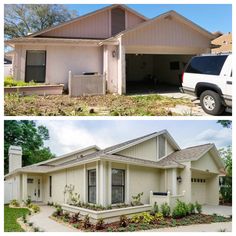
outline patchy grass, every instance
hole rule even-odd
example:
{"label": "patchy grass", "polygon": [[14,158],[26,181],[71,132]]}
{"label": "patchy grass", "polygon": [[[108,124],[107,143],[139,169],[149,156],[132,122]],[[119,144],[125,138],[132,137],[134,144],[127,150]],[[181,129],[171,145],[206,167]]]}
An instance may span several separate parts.
{"label": "patchy grass", "polygon": [[104,116],[156,116],[179,115],[171,112],[167,109],[179,105],[193,106],[190,100],[186,99],[178,99],[157,95],[133,96],[109,95],[109,94],[102,96],[88,96],[71,98],[67,95],[35,96],[20,96],[16,94],[5,95],[5,115],[10,116],[32,115],[35,116],[93,116],[91,115]]}
{"label": "patchy grass", "polygon": [[24,208],[9,208],[8,204],[7,206],[6,204],[4,207],[4,232],[22,232],[24,231],[17,222],[17,218],[21,217],[29,212],[29,210]]}
{"label": "patchy grass", "polygon": [[34,81],[27,82],[14,80],[12,76],[6,76],[4,79],[4,87],[8,87],[21,86],[36,86],[40,84],[34,82]]}

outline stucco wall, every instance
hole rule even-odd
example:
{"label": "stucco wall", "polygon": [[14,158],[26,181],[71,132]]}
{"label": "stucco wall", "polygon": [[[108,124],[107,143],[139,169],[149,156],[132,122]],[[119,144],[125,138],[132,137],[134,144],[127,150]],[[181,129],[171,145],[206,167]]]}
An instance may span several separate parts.
{"label": "stucco wall", "polygon": [[66,46],[36,45],[27,45],[22,46],[16,46],[16,55],[13,67],[14,69],[14,75],[15,79],[20,80],[25,80],[25,70],[26,50],[46,50],[46,83],[54,84],[63,83],[67,88],[68,80],[68,76],[70,69],[72,72],[72,74],[81,74],[84,72],[97,72],[102,74],[103,70],[103,58],[102,47],[98,47],[92,46],[91,47],[85,46]]}
{"label": "stucco wall", "polygon": [[[143,192],[144,194],[142,198],[142,202],[146,204],[147,203],[149,203],[150,191],[159,191],[160,186],[159,183],[159,179],[160,173],[157,169],[151,168],[142,167],[134,166],[130,166],[130,175],[129,179],[130,187],[129,186],[130,196],[138,195],[136,194]],[[133,198],[129,199],[132,200],[132,199]]]}

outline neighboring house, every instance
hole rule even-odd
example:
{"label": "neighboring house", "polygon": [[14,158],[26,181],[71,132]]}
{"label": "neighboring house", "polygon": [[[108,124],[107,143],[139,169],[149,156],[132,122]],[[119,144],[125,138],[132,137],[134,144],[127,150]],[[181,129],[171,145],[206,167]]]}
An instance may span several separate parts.
{"label": "neighboring house", "polygon": [[43,162],[28,166],[22,167],[22,152],[20,147],[11,146],[9,150],[9,168],[10,172],[5,176],[5,202],[9,202],[11,199],[24,200],[29,198],[37,202],[54,202],[62,204],[66,202],[64,191],[66,185],[74,185],[76,193],[80,194],[81,201],[95,204],[100,204],[106,206],[110,204],[123,203],[130,203],[134,195],[143,192],[142,202],[148,205],[151,201],[151,190],[155,195],[168,193],[173,197],[183,195],[183,200],[187,202],[193,202],[197,201],[202,204],[208,204],[217,205],[219,202],[219,175],[224,168],[220,157],[214,144],[207,144],[181,149],[175,141],[166,130],[163,130],[115,145],[111,147],[101,150],[96,146],[86,148]]}
{"label": "neighboring house", "polygon": [[12,63],[11,58],[4,57],[4,77],[8,76],[12,76],[13,73],[12,68]]}
{"label": "neighboring house", "polygon": [[4,42],[14,48],[14,76],[16,80],[43,82],[52,84],[59,83],[64,83],[66,88],[68,84],[69,70],[75,75],[80,75],[91,72],[96,72],[105,76],[107,92],[123,94],[131,91],[140,85],[142,89],[151,85],[178,87],[181,82],[181,75],[184,67],[189,60],[193,55],[211,52],[211,42],[216,36],[174,11],[167,12],[152,19],[148,19],[139,13],[124,5],[112,5],[107,7],[58,25],[27,36],[28,37],[15,38]]}
{"label": "neighboring house", "polygon": [[218,37],[212,41],[212,43],[213,47],[211,51],[213,52],[211,53],[221,53],[232,52],[232,33],[230,32],[226,34],[224,34],[218,35]]}

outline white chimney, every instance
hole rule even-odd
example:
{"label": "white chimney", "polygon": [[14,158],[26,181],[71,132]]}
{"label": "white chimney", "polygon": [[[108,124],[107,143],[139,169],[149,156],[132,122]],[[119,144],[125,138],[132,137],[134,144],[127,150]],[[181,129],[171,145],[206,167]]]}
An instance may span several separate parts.
{"label": "white chimney", "polygon": [[22,148],[19,146],[10,146],[9,149],[9,153],[8,151],[9,157],[9,172],[11,172],[17,169],[22,167]]}

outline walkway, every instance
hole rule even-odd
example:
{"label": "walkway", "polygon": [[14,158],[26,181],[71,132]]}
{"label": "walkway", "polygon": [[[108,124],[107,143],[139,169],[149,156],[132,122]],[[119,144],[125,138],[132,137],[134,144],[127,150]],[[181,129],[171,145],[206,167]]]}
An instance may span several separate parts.
{"label": "walkway", "polygon": [[232,216],[232,206],[228,206],[218,205],[217,206],[211,205],[203,205],[202,208],[202,212],[205,214],[209,214],[211,215],[215,213],[218,215],[224,216],[227,217]]}
{"label": "walkway", "polygon": [[68,227],[49,218],[55,210],[55,208],[53,207],[48,206],[44,205],[42,206],[41,204],[40,208],[40,212],[36,214],[29,217],[29,222],[33,222],[34,226],[40,227],[39,228],[39,229],[44,231],[45,232],[77,232],[79,231],[73,228],[69,227]]}

